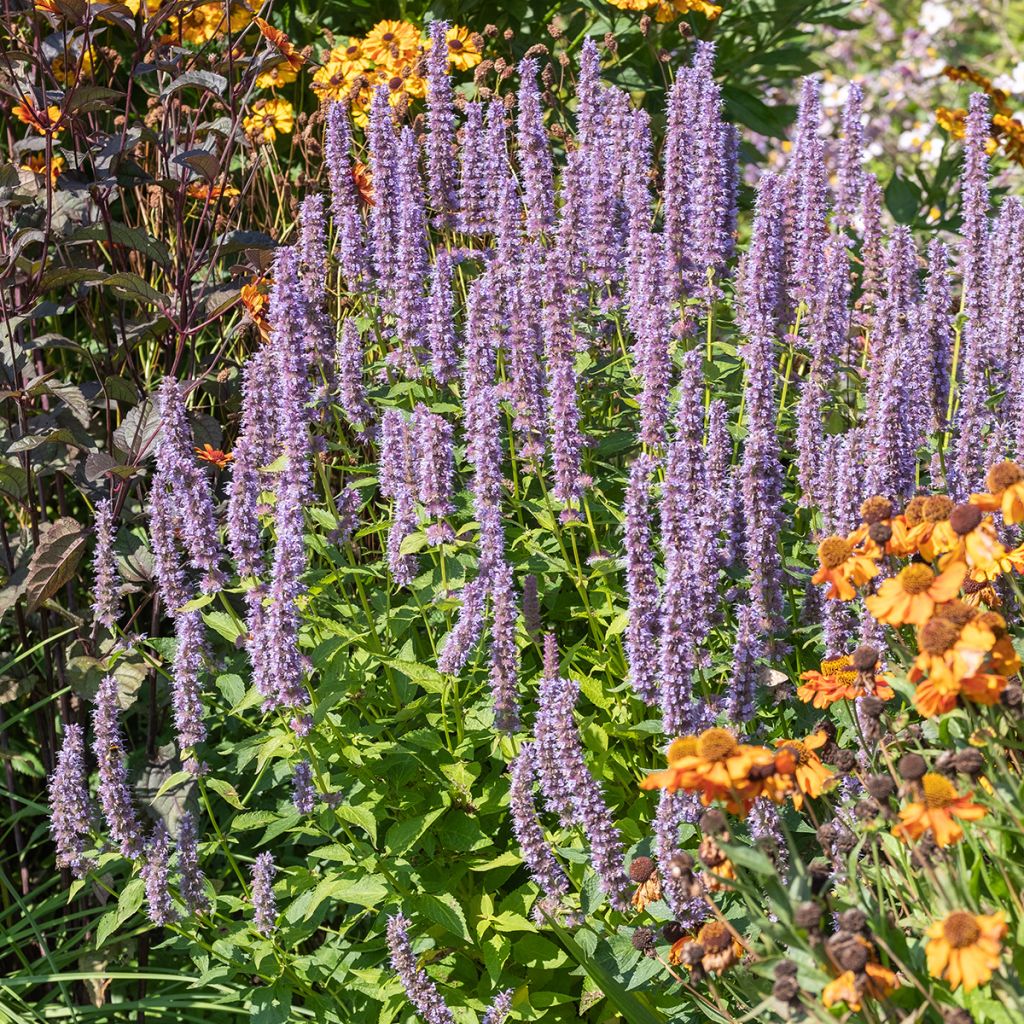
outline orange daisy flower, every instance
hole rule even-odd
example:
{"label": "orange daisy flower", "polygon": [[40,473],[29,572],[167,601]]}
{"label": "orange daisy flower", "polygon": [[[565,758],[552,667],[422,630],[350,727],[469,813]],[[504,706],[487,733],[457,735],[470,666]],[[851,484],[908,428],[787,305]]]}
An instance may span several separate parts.
{"label": "orange daisy flower", "polygon": [[940,551],[939,566],[943,568],[952,561],[964,561],[972,570],[976,570],[991,578],[1004,570],[1007,553],[999,538],[990,516],[985,516],[976,505],[965,503],[954,508],[948,521],[936,528],[933,540],[941,533],[941,545],[944,550]]}
{"label": "orange daisy flower", "polygon": [[305,61],[304,57],[297,51],[285,33],[275,28],[263,19],[256,16],[254,21],[262,34],[280,53],[291,70],[297,72],[301,69]]}
{"label": "orange daisy flower", "polygon": [[955,620],[936,616],[918,630],[919,653],[910,674],[911,681],[917,683],[923,676],[941,683],[958,684],[961,680],[977,673],[997,640],[991,629],[976,619],[961,625]]}
{"label": "orange daisy flower", "polygon": [[207,442],[201,448],[197,447],[194,449],[199,460],[207,462],[219,469],[224,469],[230,461],[234,458],[233,454],[214,448]]}
{"label": "orange daisy flower", "polygon": [[856,595],[855,588],[875,577],[880,570],[871,557],[856,550],[853,544],[847,539],[834,535],[822,541],[818,548],[819,568],[811,580],[815,584],[829,583],[829,589],[826,595],[829,599],[850,600]]}
{"label": "orange daisy flower", "polygon": [[937,605],[947,602],[956,596],[967,573],[966,565],[953,561],[939,576],[925,563],[913,563],[905,567],[894,577],[883,581],[877,593],[866,597],[865,603],[868,610],[877,621],[896,626],[909,624],[923,626],[932,616]]}
{"label": "orange daisy flower", "polygon": [[950,780],[941,774],[929,772],[920,781],[922,800],[910,803],[899,811],[900,823],[893,828],[892,833],[906,843],[918,840],[925,832],[930,830],[936,843],[942,847],[958,843],[963,836],[963,830],[956,819],[971,821],[980,820],[987,813],[984,807],[971,801],[972,793],[961,796]]}
{"label": "orange daisy flower", "polygon": [[794,766],[791,773],[795,780],[797,789],[793,793],[793,805],[798,811],[802,807],[804,796],[815,798],[821,795],[827,785],[833,777],[833,773],[822,762],[816,751],[827,743],[827,735],[822,729],[801,740],[791,739],[777,739],[774,745],[793,755]]}
{"label": "orange daisy flower", "polygon": [[[797,688],[797,698],[819,709],[824,709],[841,700],[851,700],[868,695],[868,689],[860,683],[861,676],[852,666],[852,656],[845,655],[840,657],[823,661],[818,672],[813,670],[801,674],[802,685]],[[872,694],[883,700],[889,700],[895,694],[884,678],[876,675],[873,680]]]}
{"label": "orange daisy flower", "polygon": [[[939,552],[933,539],[936,530],[941,526],[948,527],[948,517],[955,504],[947,495],[933,495],[931,496],[918,496],[909,503],[905,512],[908,523],[912,527],[907,541],[916,547],[925,561],[933,561]],[[944,539],[940,530],[939,542],[952,545],[955,541],[950,537]]]}
{"label": "orange daisy flower", "polygon": [[986,477],[987,494],[973,494],[970,499],[971,503],[987,511],[1000,510],[1005,523],[1012,524],[1024,522],[1024,469],[1018,463],[1007,460],[992,466]]}
{"label": "orange daisy flower", "polygon": [[55,134],[63,130],[61,108],[55,105],[48,105],[44,110],[36,107],[30,95],[23,94],[21,102],[12,107],[11,112],[15,118],[41,134]]}
{"label": "orange daisy flower", "polygon": [[1008,930],[1003,911],[990,915],[977,915],[957,909],[931,925],[926,932],[929,940],[925,948],[929,973],[933,977],[947,980],[953,990],[963,985],[964,991],[970,991],[987,983],[1000,965],[1002,941]]}

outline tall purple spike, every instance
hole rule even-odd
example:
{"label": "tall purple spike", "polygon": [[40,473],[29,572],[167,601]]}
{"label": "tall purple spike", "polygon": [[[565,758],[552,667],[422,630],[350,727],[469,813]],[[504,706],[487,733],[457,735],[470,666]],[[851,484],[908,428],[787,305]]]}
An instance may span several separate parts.
{"label": "tall purple spike", "polygon": [[347,287],[352,292],[361,291],[367,284],[371,259],[361,207],[361,198],[354,176],[354,167],[351,157],[351,138],[348,113],[343,103],[332,103],[327,112],[325,136],[325,158],[331,194],[331,209],[337,235],[337,260]]}
{"label": "tall purple spike", "polygon": [[457,205],[456,152],[454,96],[449,71],[447,36],[450,23],[439,20],[430,24],[430,49],[426,57],[427,131],[425,144],[429,202],[434,212],[434,221],[439,228],[453,227]]}
{"label": "tall purple spike", "polygon": [[519,64],[520,84],[518,95],[517,140],[526,212],[526,231],[533,236],[549,231],[554,223],[554,181],[552,156],[544,126],[540,92],[537,83],[538,64],[533,58],[525,58]]}

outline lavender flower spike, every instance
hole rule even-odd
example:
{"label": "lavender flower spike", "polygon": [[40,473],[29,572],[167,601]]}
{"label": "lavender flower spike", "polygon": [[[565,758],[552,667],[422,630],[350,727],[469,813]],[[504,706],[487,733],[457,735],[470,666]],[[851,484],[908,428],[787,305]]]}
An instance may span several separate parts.
{"label": "lavender flower spike", "polygon": [[453,226],[457,199],[456,164],[453,155],[456,148],[453,90],[449,73],[447,34],[450,27],[449,22],[437,20],[430,25],[430,47],[426,59],[427,111],[426,162],[428,181],[428,197],[435,214],[435,223],[441,228]]}
{"label": "lavender flower spike", "polygon": [[360,207],[361,198],[352,173],[350,128],[348,112],[342,103],[333,103],[328,110],[325,137],[325,158],[330,186],[332,214],[337,232],[337,250],[338,262],[349,290],[354,292],[363,289],[369,273],[369,254]]}
{"label": "lavender flower spike", "polygon": [[176,916],[168,889],[168,863],[170,840],[166,827],[160,820],[155,826],[152,834],[146,845],[146,862],[140,871],[145,884],[148,914],[153,923],[160,926],[175,920]]}
{"label": "lavender flower spike", "polygon": [[182,900],[191,913],[204,912],[209,909],[209,901],[206,892],[204,875],[199,865],[197,828],[195,814],[187,810],[180,819],[177,841],[179,881],[179,889]]}
{"label": "lavender flower spike", "polygon": [[569,890],[568,880],[545,837],[537,813],[533,792],[536,775],[536,747],[531,743],[523,743],[518,755],[510,766],[510,812],[513,831],[519,844],[524,861],[540,891],[540,897],[534,911],[535,917],[553,916],[561,909],[563,899]]}
{"label": "lavender flower spike", "polygon": [[276,929],[277,908],[272,888],[274,878],[277,870],[272,856],[268,851],[256,856],[252,868],[252,883],[251,898],[254,912],[253,923],[256,930],[265,937],[269,937]]}
{"label": "lavender flower spike", "polygon": [[71,723],[66,726],[55,770],[48,781],[51,813],[51,829],[57,849],[57,867],[70,868],[75,877],[81,878],[89,866],[84,856],[87,837],[90,831],[91,817],[84,753],[85,746],[83,729],[79,724]]}
{"label": "lavender flower spike", "polygon": [[96,535],[96,546],[93,564],[94,568],[94,597],[93,610],[96,620],[108,628],[113,626],[119,616],[120,592],[120,580],[113,551],[115,533],[111,500],[107,498],[97,503],[95,531]]}
{"label": "lavender flower spike", "polygon": [[358,329],[353,318],[347,318],[343,323],[336,349],[336,365],[340,406],[345,417],[352,426],[366,429],[372,418],[372,409],[367,399],[363,369],[364,353]]}
{"label": "lavender flower spike", "polygon": [[117,682],[113,676],[107,676],[101,681],[96,696],[93,714],[94,738],[93,750],[97,761],[99,778],[98,795],[102,812],[112,838],[119,848],[123,856],[134,859],[143,853],[144,845],[142,827],[132,801],[125,762],[125,754],[119,722]]}
{"label": "lavender flower spike", "polygon": [[313,779],[312,768],[308,760],[302,760],[294,766],[292,781],[292,803],[301,814],[309,814],[314,810],[317,794]]}
{"label": "lavender flower spike", "polygon": [[455,1019],[440,994],[435,984],[417,964],[408,933],[410,922],[399,914],[389,918],[386,936],[392,965],[410,1001],[427,1024],[455,1024]]}
{"label": "lavender flower spike", "polygon": [[650,487],[654,466],[653,459],[643,454],[636,460],[631,468],[625,503],[625,542],[626,582],[629,604],[629,617],[626,631],[625,646],[630,672],[630,682],[637,695],[648,704],[657,704],[659,689],[659,668],[658,641],[660,633],[660,597],[655,568],[652,540]]}
{"label": "lavender flower spike", "polygon": [[518,97],[518,149],[523,181],[524,200],[526,208],[526,230],[532,236],[552,228],[554,221],[554,191],[552,159],[544,125],[540,94],[536,79],[538,67],[534,58],[526,58],[519,64],[520,86]]}
{"label": "lavender flower spike", "polygon": [[497,995],[483,1017],[481,1024],[503,1024],[511,1011],[512,1001],[514,994],[514,989],[507,989]]}
{"label": "lavender flower spike", "polygon": [[517,691],[519,667],[519,653],[517,639],[517,620],[518,612],[512,570],[508,563],[502,559],[491,572],[492,637],[489,679],[495,714],[495,728],[502,732],[513,733],[519,729],[519,704]]}

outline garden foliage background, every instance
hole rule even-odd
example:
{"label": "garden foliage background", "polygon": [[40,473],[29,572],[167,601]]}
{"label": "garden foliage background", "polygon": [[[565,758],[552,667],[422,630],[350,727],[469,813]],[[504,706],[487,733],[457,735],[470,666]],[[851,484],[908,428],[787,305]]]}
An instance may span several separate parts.
{"label": "garden foliage background", "polygon": [[[316,274],[309,247],[332,204],[329,104],[350,104],[355,187],[363,218],[382,208],[367,135],[375,85],[414,139],[427,132],[424,46],[432,21],[454,24],[451,77],[459,101],[504,100],[515,125],[522,58],[536,60],[547,139],[559,171],[577,150],[583,40],[599,44],[600,76],[649,114],[653,151],[662,153],[670,86],[711,39],[723,121],[738,126],[738,249],[750,247],[756,189],[765,171],[787,170],[803,76],[819,73],[823,156],[834,173],[851,80],[863,89],[864,164],[881,186],[887,240],[961,243],[964,112],[979,85],[991,98],[992,201],[1020,193],[1022,141],[1012,116],[1024,93],[1024,12],[1018,5],[751,0],[710,4],[374,3],[122,6],[71,0],[5,3],[0,26],[0,238],[0,501],[0,799],[0,1020],[394,1021],[422,1018],[448,1020],[418,969],[427,970],[460,1023],[509,1009],[513,1020],[727,1021],[863,1013],[868,1020],[945,1020],[960,1005],[982,1022],[1020,1019],[1018,919],[1000,979],[970,998],[930,976],[922,939],[955,876],[971,911],[1020,910],[1014,725],[976,707],[923,725],[912,707],[907,634],[871,632],[898,692],[885,759],[967,745],[983,729],[1010,753],[991,774],[993,828],[925,866],[904,851],[898,886],[881,858],[820,831],[881,762],[864,763],[808,817],[789,807],[777,824],[726,834],[691,814],[676,844],[694,855],[715,835],[735,876],[718,899],[747,956],[742,972],[708,971],[669,954],[699,925],[659,898],[631,902],[591,864],[592,833],[544,819],[570,890],[566,915],[539,900],[508,778],[535,717],[543,755],[543,677],[576,681],[578,726],[587,788],[610,808],[628,865],[657,854],[652,822],[660,799],[639,786],[676,732],[630,686],[632,629],[623,530],[635,457],[662,453],[657,435],[640,442],[635,325],[614,286],[590,279],[563,313],[577,335],[559,364],[578,396],[578,477],[534,451],[514,395],[491,422],[506,446],[500,484],[515,683],[523,730],[497,731],[489,639],[452,672],[438,659],[485,562],[471,373],[408,373],[403,329],[427,308],[381,310],[355,286],[335,207],[325,285],[309,334],[341,339],[314,370],[308,409],[278,405],[312,430],[310,477],[291,479],[295,451],[244,449],[283,377],[265,362],[290,301],[283,244],[301,243],[291,285]],[[779,335],[773,434],[779,449],[782,570],[777,622],[754,624],[739,614],[750,579],[734,551],[744,528],[735,520],[709,541],[724,551],[704,634],[698,685],[759,743],[816,735],[820,715],[792,694],[802,674],[857,646],[861,626],[840,623],[810,582],[819,541],[846,519],[802,478],[809,444],[826,463],[871,402],[859,352],[843,349],[812,440],[800,435],[799,406],[820,369],[799,323]],[[697,442],[720,455],[715,504],[736,503],[748,425],[750,308],[737,296],[735,259],[722,259],[710,297],[683,303],[673,337],[672,407],[697,409]],[[821,1002],[837,958],[822,956],[822,919],[863,908],[900,987]],[[290,552],[306,565],[290,582],[295,618],[262,626],[263,677],[252,651],[254,575],[279,571],[284,494],[305,514]],[[486,231],[440,223],[431,246],[458,252],[451,284],[460,327],[473,294],[500,321],[502,305],[479,283]],[[226,520],[245,485],[271,561],[213,582]],[[432,438],[436,490],[448,479],[444,424],[455,424],[455,490],[408,507],[395,454]],[[912,456],[912,483],[940,490],[953,427],[942,415]],[[864,316],[865,225],[851,213],[852,307]],[[51,826],[51,808],[85,773],[107,819],[81,805]],[[189,890],[187,865],[174,853],[170,891],[161,866],[184,824],[206,879]],[[849,702],[830,712],[829,741],[853,750],[860,727]],[[805,908],[822,890],[812,864],[831,856],[834,893],[811,925]],[[747,668],[758,678],[756,713],[731,691],[748,641]],[[781,998],[777,961],[797,961],[805,1000]],[[200,723],[179,690],[183,673],[202,685]],[[76,855],[57,858],[53,834],[87,833]],[[175,535],[206,576],[175,566]],[[1010,583],[1001,590],[1007,620],[1017,608]],[[660,215],[665,170],[650,176]],[[552,397],[554,441],[566,426]],[[558,645],[544,670],[544,633]]]}

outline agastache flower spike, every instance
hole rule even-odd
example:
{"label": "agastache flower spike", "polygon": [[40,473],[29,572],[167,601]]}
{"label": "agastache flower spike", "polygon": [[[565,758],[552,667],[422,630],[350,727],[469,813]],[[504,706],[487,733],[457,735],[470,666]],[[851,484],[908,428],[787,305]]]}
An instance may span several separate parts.
{"label": "agastache flower spike", "polygon": [[179,890],[183,901],[190,913],[203,913],[209,909],[209,900],[206,894],[204,875],[199,865],[197,826],[193,811],[186,811],[180,818],[177,842],[179,881]]}
{"label": "agastache flower spike", "polygon": [[148,913],[151,921],[158,926],[162,926],[177,919],[168,889],[170,837],[163,822],[158,820],[146,845],[146,860],[141,869],[141,875],[144,881]]}
{"label": "agastache flower spike", "polygon": [[118,618],[120,607],[120,578],[113,549],[115,534],[112,503],[109,498],[104,498],[96,504],[95,526],[96,544],[93,565],[94,571],[93,610],[96,620],[108,628],[112,627]]}
{"label": "agastache flower spike", "polygon": [[739,609],[736,637],[733,655],[732,676],[726,704],[726,712],[731,721],[738,723],[750,721],[754,716],[756,709],[756,695],[760,673],[759,659],[767,653],[759,627],[757,609],[751,604],[743,604]]}
{"label": "agastache flower spike", "polygon": [[653,459],[642,454],[631,467],[625,502],[625,546],[626,584],[629,603],[625,642],[630,682],[637,695],[648,704],[657,704],[659,688],[658,642],[660,631],[660,597],[655,566],[652,539],[650,487],[654,468]]}
{"label": "agastache flower spike", "polygon": [[216,519],[210,482],[195,458],[193,433],[188,423],[183,394],[177,381],[168,375],[161,384],[158,399],[161,416],[162,440],[156,447],[156,460],[158,472],[169,485],[174,495],[175,519],[181,542],[194,568],[202,574],[201,586],[205,593],[217,591],[225,580],[219,566],[222,554],[217,538]]}
{"label": "agastache flower spike", "polygon": [[536,774],[536,752],[534,744],[528,742],[521,745],[519,753],[510,766],[510,813],[513,831],[518,842],[522,856],[541,895],[535,910],[535,916],[542,910],[552,916],[556,914],[569,890],[568,880],[546,839],[538,817],[533,793]]}
{"label": "agastache flower spike", "polygon": [[325,137],[325,158],[331,192],[331,209],[337,235],[337,258],[348,289],[354,292],[360,291],[365,285],[369,272],[370,259],[360,206],[361,199],[353,174],[354,170],[350,156],[351,142],[348,113],[344,105],[336,102],[331,104],[327,113]]}
{"label": "agastache flower spike", "polygon": [[452,286],[453,264],[451,253],[445,249],[439,249],[435,260],[427,309],[427,339],[431,360],[431,372],[438,382],[444,384],[455,380],[458,372],[457,341],[454,317],[454,300]]}
{"label": "agastache flower spike", "polygon": [[454,153],[456,148],[453,90],[449,72],[447,32],[451,26],[447,21],[436,20],[430,24],[430,48],[426,57],[427,131],[425,146],[429,201],[435,215],[434,220],[439,229],[453,226],[457,197]]}
{"label": "agastache flower spike", "polygon": [[481,1024],[503,1024],[511,1011],[514,989],[507,989],[496,996],[482,1018]]}
{"label": "agastache flower spike", "polygon": [[398,159],[398,145],[393,112],[389,103],[386,87],[381,86],[374,93],[371,103],[368,132],[369,160],[373,184],[374,201],[369,213],[374,274],[378,291],[385,297],[392,295],[397,267],[396,256],[396,241],[398,230]]}
{"label": "agastache flower spike", "polygon": [[312,768],[308,760],[301,760],[294,766],[292,780],[292,803],[301,814],[311,814],[316,804],[317,793],[313,778]]}
{"label": "agastache flower spike", "polygon": [[459,230],[469,235],[483,235],[492,228],[493,195],[489,189],[492,183],[489,179],[489,149],[487,135],[484,124],[484,106],[481,102],[475,101],[466,104],[460,151],[461,170],[459,194]]}
{"label": "agastache flower spike", "polygon": [[545,451],[547,408],[546,410],[544,368],[542,356],[543,342],[540,312],[544,273],[543,252],[540,241],[528,241],[521,254],[517,279],[510,274],[504,292],[504,300],[507,311],[508,335],[506,340],[508,385],[505,391],[514,411],[513,426],[520,444],[518,453],[521,458],[538,465]]}
{"label": "agastache flower spike", "polygon": [[251,874],[252,885],[251,892],[251,900],[253,908],[253,924],[257,932],[268,938],[276,929],[277,908],[272,886],[277,870],[271,853],[265,852],[257,855],[252,865]]}
{"label": "agastache flower spike", "polygon": [[91,865],[83,855],[91,827],[91,811],[84,754],[85,748],[84,732],[80,724],[70,723],[65,726],[64,736],[55,769],[48,781],[51,830],[57,850],[56,861],[58,867],[71,869],[75,877],[81,878]]}
{"label": "agastache flower spike", "polygon": [[837,227],[844,229],[850,224],[859,209],[864,183],[862,164],[864,152],[863,101],[863,91],[858,83],[853,82],[849,85],[842,121],[842,136],[839,148],[836,178],[835,219]]}
{"label": "agastache flower spike", "polygon": [[206,739],[207,731],[203,718],[203,711],[200,695],[202,687],[201,677],[205,652],[205,629],[201,612],[195,610],[182,612],[175,619],[175,630],[177,642],[172,667],[172,699],[174,722],[178,746],[183,749],[197,745]]}
{"label": "agastache flower spike", "polygon": [[520,84],[518,95],[517,134],[519,162],[521,170],[526,211],[526,230],[531,235],[537,235],[550,229],[554,222],[554,205],[553,162],[543,121],[543,113],[537,81],[538,66],[534,58],[526,58],[519,64]]}
{"label": "agastache flower spike", "polygon": [[460,673],[480,638],[484,623],[484,608],[486,589],[486,579],[479,576],[466,584],[462,591],[462,605],[457,623],[449,633],[439,657],[437,667],[439,672],[456,675]]}
{"label": "agastache flower spike", "polygon": [[412,428],[415,439],[415,471],[418,499],[430,517],[442,517],[450,514],[455,510],[452,501],[454,474],[453,432],[451,423],[441,415],[433,413],[422,402],[415,407],[412,419]]}
{"label": "agastache flower spike", "polygon": [[[570,680],[546,677],[541,684],[535,734],[540,756],[542,790],[550,806],[553,801],[563,818],[582,827],[591,847],[591,861],[601,888],[614,908],[625,911],[628,907],[628,878],[625,871],[622,841],[601,791],[601,787],[587,767],[573,713],[579,691],[578,685]],[[551,788],[554,772],[564,778]]]}
{"label": "agastache flower spike", "polygon": [[336,367],[340,405],[345,417],[352,426],[364,429],[369,425],[372,419],[372,409],[367,399],[363,370],[364,352],[358,328],[353,318],[349,317],[343,322],[336,350]]}
{"label": "agastache flower spike", "polygon": [[711,403],[708,413],[708,435],[706,447],[706,468],[708,495],[714,526],[713,533],[720,539],[721,551],[720,562],[726,567],[732,564],[736,556],[742,531],[738,508],[735,482],[732,464],[733,444],[729,429],[729,417],[728,406],[724,400],[716,399]]}
{"label": "agastache flower spike", "polygon": [[513,733],[519,729],[518,677],[519,671],[519,653],[517,639],[517,621],[518,613],[512,568],[502,559],[493,569],[490,576],[492,613],[492,637],[489,680],[495,715],[495,726],[500,732]]}
{"label": "agastache flower spike", "polygon": [[419,353],[423,338],[422,324],[428,319],[425,292],[428,267],[426,217],[418,163],[419,151],[414,131],[406,126],[402,131],[398,146],[397,180],[398,196],[394,310],[400,349],[392,355],[408,377],[420,377]]}
{"label": "agastache flower spike", "polygon": [[133,859],[142,855],[144,847],[142,827],[133,803],[125,762],[125,754],[119,722],[118,695],[117,682],[113,676],[107,676],[101,681],[96,696],[93,714],[94,738],[93,750],[98,766],[99,783],[97,792],[101,809],[112,838],[123,856]]}
{"label": "agastache flower spike", "polygon": [[410,924],[404,916],[400,914],[388,918],[387,943],[389,948],[391,964],[411,1002],[426,1024],[456,1024],[455,1019],[439,992],[435,984],[417,964],[408,933]]}
{"label": "agastache flower spike", "polygon": [[856,303],[857,314],[856,323],[866,331],[870,331],[873,326],[875,313],[882,294],[884,279],[884,256],[882,223],[883,193],[877,178],[873,174],[865,173],[862,197],[863,228],[861,252],[862,271],[861,276],[861,293]]}
{"label": "agastache flower spike", "polygon": [[701,812],[701,806],[696,795],[682,791],[672,793],[662,789],[653,826],[655,842],[655,856],[664,897],[677,920],[686,928],[697,927],[706,918],[707,904],[704,898],[690,896],[683,892],[679,883],[672,877],[671,860],[680,848],[680,826],[685,822],[693,823],[697,821]]}
{"label": "agastache flower spike", "polygon": [[383,415],[381,427],[380,484],[382,494],[393,500],[392,524],[388,532],[387,549],[389,568],[397,585],[408,586],[415,576],[417,564],[415,556],[402,554],[401,544],[417,527],[415,509],[413,452],[409,428],[401,413],[395,409],[387,409]]}

